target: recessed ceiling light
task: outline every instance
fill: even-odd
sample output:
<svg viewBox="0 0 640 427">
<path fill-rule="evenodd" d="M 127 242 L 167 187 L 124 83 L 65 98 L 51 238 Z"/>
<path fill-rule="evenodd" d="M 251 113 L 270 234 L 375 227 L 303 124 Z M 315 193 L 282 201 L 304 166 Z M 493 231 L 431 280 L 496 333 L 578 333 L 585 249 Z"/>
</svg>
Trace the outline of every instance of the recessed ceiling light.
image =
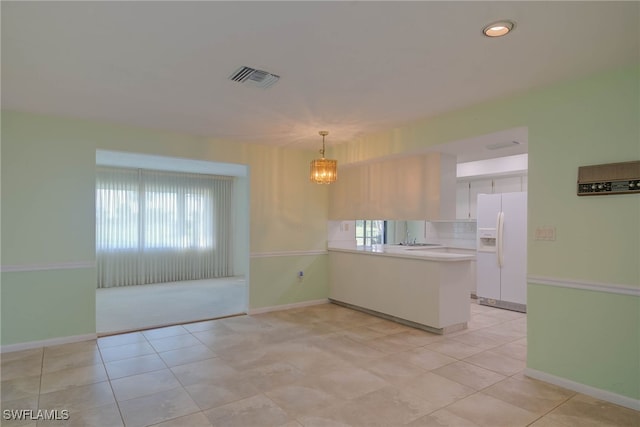
<svg viewBox="0 0 640 427">
<path fill-rule="evenodd" d="M 509 33 L 513 29 L 515 25 L 513 21 L 503 20 L 505 21 L 500 21 L 492 23 L 484 27 L 483 32 L 485 36 L 490 37 L 500 37 L 505 35 Z"/>
</svg>

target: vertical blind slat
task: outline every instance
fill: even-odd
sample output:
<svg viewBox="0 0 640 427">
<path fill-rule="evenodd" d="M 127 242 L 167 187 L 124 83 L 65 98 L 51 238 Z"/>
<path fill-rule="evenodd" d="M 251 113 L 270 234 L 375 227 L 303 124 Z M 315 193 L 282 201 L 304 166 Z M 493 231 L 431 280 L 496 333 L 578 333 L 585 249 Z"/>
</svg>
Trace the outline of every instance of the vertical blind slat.
<svg viewBox="0 0 640 427">
<path fill-rule="evenodd" d="M 109 287 L 233 276 L 233 201 L 234 179 L 230 177 L 105 167 L 98 167 L 96 175 L 96 246 L 98 287 Z"/>
</svg>

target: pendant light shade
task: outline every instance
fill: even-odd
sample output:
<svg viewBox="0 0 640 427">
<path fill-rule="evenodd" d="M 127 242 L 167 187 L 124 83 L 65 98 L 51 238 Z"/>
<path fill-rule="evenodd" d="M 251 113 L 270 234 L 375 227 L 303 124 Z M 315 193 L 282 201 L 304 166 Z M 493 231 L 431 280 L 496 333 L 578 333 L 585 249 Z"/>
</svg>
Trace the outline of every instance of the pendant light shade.
<svg viewBox="0 0 640 427">
<path fill-rule="evenodd" d="M 337 179 L 337 160 L 326 159 L 324 156 L 325 152 L 325 136 L 328 135 L 328 131 L 320 131 L 319 133 L 323 139 L 322 149 L 320 150 L 321 158 L 319 159 L 312 160 L 310 166 L 310 180 L 315 183 L 322 184 L 329 184 L 335 182 Z"/>
</svg>

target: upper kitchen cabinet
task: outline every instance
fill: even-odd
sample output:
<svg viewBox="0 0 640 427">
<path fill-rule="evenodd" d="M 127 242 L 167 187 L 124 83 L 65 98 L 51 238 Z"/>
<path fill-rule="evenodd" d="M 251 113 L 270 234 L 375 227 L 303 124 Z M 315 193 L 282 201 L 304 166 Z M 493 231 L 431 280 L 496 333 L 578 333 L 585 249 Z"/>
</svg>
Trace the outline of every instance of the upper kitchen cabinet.
<svg viewBox="0 0 640 427">
<path fill-rule="evenodd" d="M 523 190 L 522 181 L 522 176 L 507 176 L 505 177 L 497 177 L 493 179 L 493 193 L 523 192 L 527 190 Z"/>
<path fill-rule="evenodd" d="M 493 191 L 493 181 L 490 179 L 479 179 L 472 181 L 460 181 L 457 183 L 456 194 L 456 219 L 476 219 L 476 207 L 478 194 L 491 194 Z"/>
<path fill-rule="evenodd" d="M 330 186 L 329 220 L 368 219 L 409 220 L 424 220 L 453 219 L 455 215 L 456 179 L 456 164 L 455 157 L 438 153 L 393 158 L 375 162 L 340 168 L 338 181 Z"/>
<path fill-rule="evenodd" d="M 330 196 L 329 220 L 348 220 L 369 218 L 366 216 L 369 195 L 367 190 L 369 186 L 369 169 L 361 167 L 350 167 L 348 168 L 340 168 L 338 172 L 338 178 L 336 182 L 331 185 L 329 190 Z"/>
<path fill-rule="evenodd" d="M 477 197 L 480 194 L 487 194 L 517 192 L 527 191 L 527 174 L 512 176 L 486 177 L 469 180 L 461 180 L 457 182 L 456 191 L 456 219 L 476 219 L 477 215 L 476 211 Z"/>
<path fill-rule="evenodd" d="M 486 194 L 520 192 L 527 192 L 527 184 L 528 157 L 526 153 L 516 155 L 459 163 L 457 167 L 456 208 L 456 219 L 469 220 L 477 219 L 476 211 L 477 199 L 479 194 Z"/>
</svg>

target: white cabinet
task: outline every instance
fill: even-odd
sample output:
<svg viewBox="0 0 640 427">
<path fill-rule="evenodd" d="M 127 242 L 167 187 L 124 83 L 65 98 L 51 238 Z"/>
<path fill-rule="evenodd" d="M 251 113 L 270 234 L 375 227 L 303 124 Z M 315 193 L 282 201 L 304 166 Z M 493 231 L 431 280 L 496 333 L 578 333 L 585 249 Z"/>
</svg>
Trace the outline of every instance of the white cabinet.
<svg viewBox="0 0 640 427">
<path fill-rule="evenodd" d="M 479 194 L 491 194 L 493 191 L 493 181 L 490 179 L 484 179 L 482 180 L 476 180 L 470 182 L 469 211 L 469 219 L 473 219 L 477 218 L 477 198 Z"/>
<path fill-rule="evenodd" d="M 408 220 L 441 219 L 452 219 L 455 212 L 455 157 L 436 153 L 431 153 L 426 155 L 411 156 L 380 161 L 366 164 L 351 166 L 340 169 L 337 182 L 331 185 L 329 192 L 329 220 L 367 219 Z"/>
<path fill-rule="evenodd" d="M 369 172 L 368 168 L 352 167 L 340 169 L 336 183 L 331 184 L 330 193 L 330 213 L 329 218 L 339 220 L 365 218 L 366 205 L 369 199 L 369 195 L 361 189 L 369 187 Z"/>
<path fill-rule="evenodd" d="M 500 193 L 519 192 L 523 191 L 522 188 L 522 176 L 510 176 L 504 177 L 494 178 L 493 183 L 494 181 L 493 193 Z"/>
<path fill-rule="evenodd" d="M 456 202 L 456 219 L 476 219 L 476 212 L 477 194 L 490 194 L 493 190 L 492 179 L 483 179 L 485 180 L 463 181 L 457 182 Z"/>
<path fill-rule="evenodd" d="M 470 217 L 469 202 L 470 204 L 470 182 L 462 181 L 457 182 L 456 189 L 456 219 L 469 219 Z"/>
<path fill-rule="evenodd" d="M 458 181 L 456 188 L 456 219 L 477 219 L 477 196 L 480 194 L 487 194 L 502 193 L 527 191 L 527 175 L 520 175 L 516 176 L 485 177 L 471 180 Z"/>
<path fill-rule="evenodd" d="M 471 268 L 471 260 L 457 261 L 436 261 L 336 250 L 329 250 L 329 296 L 331 300 L 372 311 L 379 315 L 399 321 L 408 321 L 417 326 L 438 333 L 453 332 L 464 328 L 469 320 L 469 293 L 474 278 Z"/>
</svg>

